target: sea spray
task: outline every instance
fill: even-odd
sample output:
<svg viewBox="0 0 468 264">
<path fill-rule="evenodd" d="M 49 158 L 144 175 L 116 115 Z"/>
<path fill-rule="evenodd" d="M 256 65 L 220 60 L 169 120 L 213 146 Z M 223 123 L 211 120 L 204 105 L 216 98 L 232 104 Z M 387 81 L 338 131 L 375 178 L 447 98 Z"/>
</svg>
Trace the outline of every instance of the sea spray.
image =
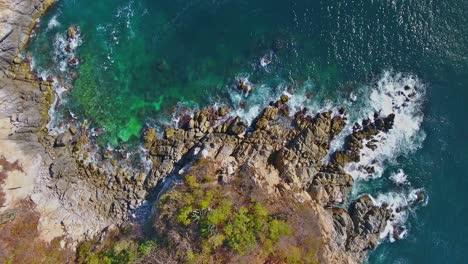
<svg viewBox="0 0 468 264">
<path fill-rule="evenodd" d="M 391 216 L 387 223 L 384 231 L 380 235 L 380 239 L 389 239 L 390 242 L 395 242 L 396 240 L 405 238 L 408 233 L 406 222 L 411 212 L 415 209 L 417 205 L 421 204 L 424 206 L 428 204 L 428 199 L 425 195 L 424 189 L 414 189 L 410 188 L 404 191 L 396 192 L 392 191 L 378 194 L 373 200 L 375 205 L 385 207 L 391 210 Z"/>
<path fill-rule="evenodd" d="M 407 178 L 407 174 L 401 169 L 397 171 L 399 172 L 394 173 L 389 177 L 394 183 L 398 185 L 409 184 Z"/>
<path fill-rule="evenodd" d="M 59 26 L 60 26 L 60 24 L 58 20 L 58 15 L 54 15 L 49 21 L 47 26 L 47 30 L 50 30 Z"/>
<path fill-rule="evenodd" d="M 394 162 L 397 157 L 410 153 L 418 149 L 422 144 L 426 134 L 420 128 L 424 116 L 422 111 L 425 93 L 425 86 L 415 77 L 410 75 L 406 76 L 401 73 L 394 73 L 389 71 L 385 71 L 382 76 L 370 92 L 368 108 L 361 110 L 361 121 L 367 118 L 372 119 L 375 114 L 382 116 L 386 116 L 392 113 L 395 114 L 394 127 L 385 133 L 381 132 L 374 137 L 376 148 L 371 148 L 363 144 L 365 146 L 360 152 L 360 161 L 355 163 L 351 163 L 346 166 L 346 171 L 356 179 L 362 179 L 377 178 L 381 176 L 385 168 L 386 162 Z M 367 164 L 374 164 L 375 173 L 370 174 L 363 169 Z"/>
<path fill-rule="evenodd" d="M 376 115 L 384 117 L 395 113 L 394 127 L 387 132 L 380 132 L 370 140 L 374 146 L 367 146 L 367 141 L 362 142 L 364 147 L 360 150 L 360 162 L 353 162 L 346 165 L 345 169 L 357 182 L 352 193 L 360 193 L 362 184 L 358 181 L 368 181 L 381 177 L 389 164 L 395 164 L 398 157 L 407 155 L 420 148 L 425 137 L 425 133 L 420 129 L 424 116 L 422 110 L 425 97 L 425 87 L 415 76 L 385 71 L 375 85 L 370 87 L 367 102 L 359 102 L 358 98 L 350 103 L 365 106 L 360 109 L 359 114 L 353 121 L 361 123 L 366 119 L 372 120 Z M 385 207 L 391 210 L 392 214 L 380 238 L 384 239 L 388 238 L 392 243 L 396 240 L 405 238 L 408 232 L 406 225 L 409 213 L 419 204 L 425 205 L 428 201 L 424 189 L 414 189 L 408 181 L 406 173 L 401 169 L 389 177 L 400 189 L 378 194 L 373 200 L 376 205 Z M 344 130 L 344 135 L 332 143 L 332 150 L 339 149 L 344 143 L 345 136 L 351 135 L 354 122 L 350 122 Z M 374 169 L 371 174 L 366 168 L 370 164 Z"/>
</svg>

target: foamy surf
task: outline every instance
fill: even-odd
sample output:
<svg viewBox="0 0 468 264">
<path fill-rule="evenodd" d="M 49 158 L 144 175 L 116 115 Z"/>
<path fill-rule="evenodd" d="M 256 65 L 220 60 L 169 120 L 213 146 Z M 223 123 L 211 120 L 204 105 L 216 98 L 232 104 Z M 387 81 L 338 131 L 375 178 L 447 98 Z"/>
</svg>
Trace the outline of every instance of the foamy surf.
<svg viewBox="0 0 468 264">
<path fill-rule="evenodd" d="M 61 121 L 62 123 L 61 117 L 56 114 L 57 110 L 64 101 L 65 99 L 63 95 L 67 90 L 61 85 L 59 83 L 56 78 L 53 79 L 54 97 L 54 101 L 48 111 L 48 114 L 50 118 L 50 120 L 46 126 L 46 127 L 51 135 L 58 135 L 64 132 L 65 130 L 69 128 L 69 124 L 62 124 Z"/>
<path fill-rule="evenodd" d="M 400 185 L 409 184 L 409 182 L 407 180 L 407 176 L 405 172 L 401 169 L 398 172 L 394 173 L 389 177 L 395 184 Z"/>
<path fill-rule="evenodd" d="M 421 204 L 424 206 L 428 203 L 428 198 L 425 194 L 424 189 L 411 189 L 401 192 L 391 192 L 380 194 L 375 197 L 372 197 L 375 205 L 387 208 L 391 210 L 391 216 L 386 225 L 385 229 L 380 235 L 380 239 L 387 239 L 391 242 L 395 242 L 397 240 L 404 239 L 408 233 L 408 228 L 405 224 L 411 211 L 415 210 L 416 207 Z"/>
<path fill-rule="evenodd" d="M 346 166 L 345 170 L 355 179 L 368 179 L 380 177 L 384 173 L 386 163 L 395 161 L 398 156 L 405 155 L 418 149 L 422 144 L 426 134 L 420 129 L 424 116 L 422 110 L 425 93 L 425 87 L 416 77 L 399 73 L 393 73 L 387 70 L 372 89 L 366 109 L 361 110 L 361 117 L 358 121 L 362 122 L 365 118 L 373 119 L 375 112 L 380 116 L 386 116 L 392 113 L 395 114 L 394 126 L 387 133 L 381 132 L 374 137 L 376 148 L 373 149 L 366 146 L 360 151 L 360 161 L 356 163 L 351 163 Z M 370 174 L 363 168 L 369 164 L 373 164 L 376 173 Z"/>
<path fill-rule="evenodd" d="M 60 24 L 57 18 L 57 15 L 54 15 L 49 21 L 47 26 L 47 30 L 49 30 L 57 27 L 61 25 Z"/>
</svg>

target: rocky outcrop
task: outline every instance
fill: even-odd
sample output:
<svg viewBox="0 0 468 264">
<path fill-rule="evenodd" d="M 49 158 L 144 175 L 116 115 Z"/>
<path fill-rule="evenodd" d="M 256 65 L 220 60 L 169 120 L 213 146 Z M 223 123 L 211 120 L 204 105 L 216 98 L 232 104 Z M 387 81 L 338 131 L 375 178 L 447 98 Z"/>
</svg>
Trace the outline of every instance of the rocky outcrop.
<svg viewBox="0 0 468 264">
<path fill-rule="evenodd" d="M 358 157 L 363 140 L 369 140 L 379 131 L 390 129 L 392 117 L 379 118 L 363 127 L 354 131 L 344 150 L 336 152 L 328 163 L 324 158 L 328 155 L 331 141 L 339 135 L 346 123 L 346 115 L 326 112 L 310 116 L 303 111 L 291 117 L 283 110 L 285 103 L 280 99 L 262 112 L 251 126 L 238 117 L 230 117 L 225 109 L 208 108 L 183 118 L 180 127 L 167 129 L 162 137 L 158 136 L 155 129 L 149 127 L 143 135 L 144 144 L 147 150 L 146 159 L 151 161 L 152 167 L 148 173 L 119 166 L 123 159 L 118 162 L 117 152 L 105 151 L 100 155 L 90 153 L 93 141 L 89 141 L 86 121 L 79 130 L 72 128 L 54 137 L 50 137 L 39 129 L 33 130 L 50 158 L 47 178 L 43 180 L 50 193 L 59 200 L 62 210 L 80 215 L 88 215 L 88 219 L 100 219 L 91 226 L 73 218 L 63 219 L 61 224 L 71 230 L 73 225 L 80 227 L 79 232 L 92 230 L 96 233 L 107 225 L 121 223 L 131 219 L 131 214 L 163 179 L 172 175 L 182 175 L 200 158 L 216 160 L 218 166 L 212 171 L 221 183 L 228 183 L 240 172 L 248 177 L 247 190 L 256 190 L 272 197 L 291 196 L 299 202 L 320 207 L 317 211 L 321 214 L 319 226 L 323 226 L 323 245 L 317 256 L 324 262 L 333 262 L 336 256 L 344 263 L 359 263 L 365 258 L 366 252 L 376 246 L 389 216 L 389 210 L 375 206 L 367 195 L 352 203 L 349 209 L 342 208 L 348 201 L 354 182 L 353 178 L 344 171 L 343 165 L 354 160 L 345 155 L 346 163 L 338 159 L 340 153 L 352 153 Z M 33 119 L 24 124 L 41 124 Z M 90 155 L 99 161 L 89 162 Z M 384 126 L 376 125 L 381 119 Z M 327 223 L 332 223 L 327 229 Z"/>
<path fill-rule="evenodd" d="M 375 149 L 375 143 L 374 138 L 377 134 L 381 132 L 385 133 L 389 131 L 393 126 L 395 115 L 391 114 L 385 117 L 380 116 L 376 113 L 373 120 L 367 119 L 363 120 L 361 124 L 356 123 L 353 127 L 353 133 L 346 138 L 345 146 L 343 150 L 335 152 L 333 158 L 333 163 L 343 166 L 351 162 L 359 162 L 360 158 L 359 155 L 359 151 L 365 146 L 371 149 Z"/>
<path fill-rule="evenodd" d="M 55 138 L 49 135 L 45 126 L 49 119 L 47 111 L 53 100 L 51 83 L 39 81 L 29 75 L 29 68 L 22 63 L 13 67 L 7 74 L 0 73 L 0 78 L 3 86 L 0 90 L 0 118 L 8 120 L 11 126 L 8 137 L 1 143 L 12 147 L 8 153 L 6 148 L 2 148 L 1 155 L 7 157 L 18 156 L 22 164 L 28 164 L 28 160 L 36 160 L 34 168 L 27 168 L 25 177 L 32 180 L 25 180 L 17 179 L 18 183 L 26 182 L 31 185 L 12 186 L 21 190 L 30 190 L 14 197 L 16 198 L 31 199 L 37 206 L 38 212 L 42 213 L 41 225 L 47 240 L 66 233 L 78 240 L 87 236 L 92 237 L 112 222 L 106 214 L 101 215 L 97 207 L 97 187 L 91 184 L 82 176 L 86 175 L 75 158 L 71 153 L 70 146 L 73 136 L 68 131 Z M 106 200 L 101 198 L 101 202 Z M 13 200 L 10 205 L 14 205 Z"/>
<path fill-rule="evenodd" d="M 54 2 L 50 0 L 0 0 L 0 7 L 0 78 L 0 119 L 2 126 L 2 136 L 0 142 L 0 155 L 8 159 L 15 158 L 21 163 L 24 169 L 24 173 L 18 173 L 15 179 L 9 179 L 12 189 L 7 193 L 9 197 L 8 204 L 0 211 L 7 210 L 15 206 L 15 200 L 30 199 L 37 205 L 37 210 L 42 216 L 39 226 L 44 240 L 49 241 L 56 237 L 67 235 L 77 240 L 93 236 L 115 221 L 105 214 L 101 215 L 101 210 L 96 210 L 98 205 L 98 194 L 102 192 L 96 186 L 91 184 L 82 176 L 86 175 L 77 160 L 71 153 L 70 148 L 73 139 L 73 133 L 67 132 L 55 138 L 47 133 L 46 125 L 49 121 L 48 110 L 54 99 L 54 91 L 51 83 L 47 81 L 42 81 L 32 74 L 29 65 L 28 60 L 18 57 L 18 53 L 26 43 L 35 27 L 37 20 Z M 102 199 L 102 207 L 108 207 L 106 200 Z M 113 197 L 109 202 L 114 201 Z"/>
<path fill-rule="evenodd" d="M 248 171 L 251 178 L 249 188 L 260 189 L 272 196 L 291 195 L 301 202 L 311 202 L 323 208 L 321 221 L 332 224 L 330 228 L 323 228 L 325 241 L 319 256 L 324 263 L 359 263 L 363 261 L 367 251 L 375 248 L 390 216 L 390 210 L 376 206 L 369 196 L 363 196 L 351 203 L 349 210 L 341 207 L 347 203 L 355 180 L 342 169 L 347 163 L 359 160 L 359 152 L 364 141 L 370 142 L 378 132 L 387 132 L 392 127 L 393 117 L 377 117 L 349 135 L 343 150 L 339 150 L 331 156 L 330 162 L 324 162 L 325 158 L 329 153 L 331 141 L 338 136 L 345 127 L 347 118 L 344 112 L 334 115 L 330 112 L 317 113 L 314 117 L 307 115 L 305 111 L 297 113 L 293 118 L 279 110 L 280 100 L 265 109 L 256 119 L 250 128 L 238 117 L 228 117 L 218 115 L 219 111 L 209 108 L 196 113 L 192 118 L 186 118 L 186 124 L 180 128 L 167 131 L 164 138 L 154 140 L 148 152 L 153 162 L 153 169 L 145 182 L 146 188 L 152 188 L 168 175 L 178 174 L 184 175 L 190 165 L 200 158 L 217 160 L 219 166 L 216 169 L 219 181 L 227 183 L 240 171 Z M 147 133 L 152 133 L 150 128 Z"/>
<path fill-rule="evenodd" d="M 38 18 L 54 3 L 54 0 L 0 0 L 0 70 L 4 71 L 9 69 L 11 62 L 19 63 L 19 61 L 15 59 L 20 49 L 22 49 L 27 42 L 31 33 L 34 29 Z"/>
<path fill-rule="evenodd" d="M 143 136 L 146 159 L 150 166 L 149 171 L 131 167 L 132 161 L 126 158 L 126 151 L 96 150 L 85 120 L 78 129 L 73 126 L 57 136 L 50 136 L 45 126 L 49 120 L 47 112 L 54 99 L 53 88 L 49 82 L 38 80 L 30 71 L 27 61 L 15 56 L 34 27 L 35 20 L 52 1 L 30 0 L 26 1 L 0 0 L 0 8 L 2 16 L 0 38 L 0 108 L 1 118 L 6 118 L 12 127 L 7 140 L 20 149 L 28 160 L 32 155 L 39 157 L 39 168 L 34 175 L 34 188 L 26 195 L 39 206 L 43 215 L 43 226 L 51 238 L 65 234 L 77 240 L 94 236 L 108 226 L 132 220 L 133 213 L 141 207 L 143 202 L 162 180 L 172 175 L 183 175 L 193 163 L 202 158 L 215 160 L 218 166 L 212 171 L 221 183 L 231 182 L 236 174 L 244 175 L 243 183 L 247 190 L 257 190 L 263 194 L 278 198 L 287 196 L 316 209 L 317 215 L 316 225 L 322 228 L 322 244 L 317 254 L 322 263 L 362 263 L 367 251 L 375 247 L 390 215 L 390 210 L 375 206 L 370 196 L 362 196 L 345 209 L 355 180 L 342 169 L 347 163 L 359 161 L 359 153 L 363 146 L 372 147 L 372 138 L 380 132 L 385 133 L 393 126 L 394 115 L 383 117 L 376 114 L 375 118 L 355 125 L 353 133 L 347 137 L 344 149 L 333 153 L 329 163 L 325 160 L 329 154 L 331 142 L 343 131 L 347 121 L 346 112 L 342 109 L 336 114 L 325 112 L 308 115 L 305 109 L 291 116 L 288 105 L 289 96 L 285 95 L 264 109 L 251 125 L 239 117 L 230 115 L 226 107 L 205 109 L 190 116 L 182 117 L 179 127 L 167 129 L 162 137 L 152 128 L 147 129 Z"/>
<path fill-rule="evenodd" d="M 344 171 L 343 165 L 356 159 L 346 153 L 359 156 L 360 142 L 370 141 L 377 132 L 390 129 L 392 117 L 378 118 L 350 135 L 344 150 L 336 152 L 328 163 L 324 158 L 328 155 L 331 141 L 338 136 L 345 126 L 346 116 L 329 112 L 319 113 L 312 117 L 303 111 L 291 117 L 283 110 L 285 103 L 280 100 L 264 110 L 251 126 L 238 117 L 229 117 L 225 110 L 208 108 L 198 112 L 192 117 L 187 117 L 180 127 L 166 130 L 163 137 L 158 136 L 155 129 L 148 129 L 143 136 L 147 157 L 153 165 L 148 173 L 119 165 L 123 159 L 116 151 L 105 151 L 100 155 L 91 151 L 93 145 L 88 136 L 86 121 L 79 130 L 73 127 L 55 137 L 48 136 L 44 126 L 48 119 L 43 109 L 52 102 L 49 95 L 50 84 L 34 81 L 17 75 L 15 80 L 9 79 L 12 83 L 2 90 L 5 94 L 2 112 L 9 115 L 15 128 L 10 140 L 23 140 L 22 148 L 36 149 L 42 154 L 45 171 L 31 197 L 36 204 L 43 204 L 45 199 L 56 201 L 56 217 L 48 221 L 57 222 L 69 234 L 78 239 L 96 234 L 109 225 L 122 223 L 131 219 L 132 212 L 139 208 L 150 192 L 167 176 L 181 174 L 201 157 L 216 160 L 219 166 L 214 172 L 221 183 L 232 181 L 235 174 L 242 170 L 249 178 L 248 189 L 257 190 L 273 197 L 291 196 L 299 202 L 321 207 L 317 211 L 321 214 L 318 225 L 323 227 L 323 244 L 317 255 L 323 263 L 333 263 L 335 257 L 343 263 L 361 263 L 365 257 L 366 252 L 376 246 L 389 216 L 389 210 L 375 206 L 369 197 L 363 196 L 347 209 L 340 208 L 347 203 L 353 184 L 353 178 Z M 91 157 L 99 162 L 91 162 Z"/>
<path fill-rule="evenodd" d="M 339 208 L 332 208 L 333 218 L 333 238 L 331 241 L 331 247 L 337 249 L 348 252 L 356 257 L 356 259 L 364 259 L 367 251 L 375 248 L 380 240 L 380 235 L 384 230 L 387 222 L 392 212 L 388 209 L 375 206 L 370 196 L 364 195 L 354 202 L 352 204 L 349 211 Z"/>
</svg>

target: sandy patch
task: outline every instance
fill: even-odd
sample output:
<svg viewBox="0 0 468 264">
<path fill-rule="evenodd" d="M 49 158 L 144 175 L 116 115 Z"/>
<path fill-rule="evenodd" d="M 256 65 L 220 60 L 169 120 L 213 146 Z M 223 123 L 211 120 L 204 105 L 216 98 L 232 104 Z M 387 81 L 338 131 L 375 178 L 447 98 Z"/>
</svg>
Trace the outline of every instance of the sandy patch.
<svg viewBox="0 0 468 264">
<path fill-rule="evenodd" d="M 19 161 L 22 167 L 24 172 L 18 171 L 13 171 L 9 172 L 3 189 L 6 195 L 5 207 L 1 209 L 9 208 L 15 201 L 25 198 L 33 192 L 36 179 L 38 179 L 42 158 L 38 155 L 33 156 L 23 153 L 15 142 L 8 139 L 8 136 L 11 132 L 12 127 L 9 118 L 0 118 L 0 155 L 6 158 L 10 162 Z"/>
<path fill-rule="evenodd" d="M 13 207 L 16 201 L 29 197 L 37 204 L 36 210 L 42 215 L 39 224 L 39 228 L 41 232 L 41 238 L 50 242 L 53 238 L 64 235 L 64 231 L 60 222 L 59 212 L 60 204 L 57 199 L 49 196 L 45 196 L 42 192 L 36 192 L 35 188 L 41 179 L 40 177 L 42 161 L 42 157 L 38 154 L 30 153 L 26 154 L 21 150 L 16 142 L 8 139 L 8 135 L 12 133 L 12 127 L 9 118 L 0 117 L 0 156 L 4 156 L 9 162 L 14 162 L 18 160 L 24 171 L 13 171 L 9 172 L 3 189 L 5 193 L 6 202 L 5 207 L 0 208 L 0 212 Z"/>
</svg>

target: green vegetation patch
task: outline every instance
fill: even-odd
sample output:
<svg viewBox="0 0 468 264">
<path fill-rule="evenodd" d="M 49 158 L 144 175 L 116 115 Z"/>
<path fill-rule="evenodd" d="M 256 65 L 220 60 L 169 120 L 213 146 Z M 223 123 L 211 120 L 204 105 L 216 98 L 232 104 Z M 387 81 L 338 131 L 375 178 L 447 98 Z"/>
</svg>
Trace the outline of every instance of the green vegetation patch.
<svg viewBox="0 0 468 264">
<path fill-rule="evenodd" d="M 314 212 L 307 205 L 299 204 L 284 197 L 279 198 L 258 195 L 261 190 L 255 194 L 238 181 L 234 180 L 231 184 L 220 184 L 217 179 L 217 167 L 213 160 L 200 159 L 189 170 L 182 183 L 175 186 L 161 197 L 158 203 L 155 217 L 146 229 L 109 231 L 104 240 L 98 239 L 82 243 L 77 251 L 77 263 L 86 263 L 225 263 L 316 263 L 315 253 L 317 248 L 316 232 L 313 231 Z M 235 176 L 239 178 L 249 178 L 250 171 Z M 304 230 L 305 225 L 312 228 Z"/>
<path fill-rule="evenodd" d="M 291 229 L 285 220 L 276 219 L 262 203 L 247 197 L 241 198 L 233 194 L 229 188 L 218 184 L 208 177 L 197 177 L 191 174 L 185 178 L 184 184 L 168 193 L 163 197 L 160 205 L 161 213 L 161 219 L 165 219 L 165 224 L 171 224 L 173 228 L 189 233 L 189 238 L 193 245 L 201 245 L 196 254 L 194 251 L 187 254 L 187 258 L 194 262 L 206 262 L 201 259 L 207 259 L 218 251 L 222 251 L 242 256 L 257 248 L 268 254 L 273 252 L 281 237 L 291 235 Z"/>
</svg>

